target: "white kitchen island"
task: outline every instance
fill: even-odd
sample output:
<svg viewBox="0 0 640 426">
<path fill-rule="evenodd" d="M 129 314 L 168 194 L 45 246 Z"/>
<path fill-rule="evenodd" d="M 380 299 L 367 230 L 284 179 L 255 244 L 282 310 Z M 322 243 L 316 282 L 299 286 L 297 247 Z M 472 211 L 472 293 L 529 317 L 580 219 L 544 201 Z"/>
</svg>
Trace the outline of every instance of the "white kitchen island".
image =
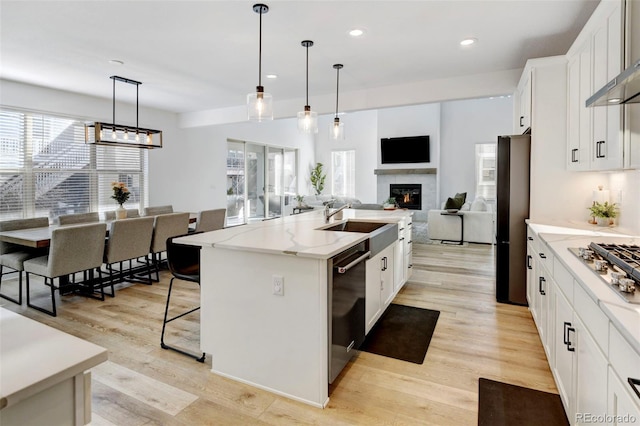
<svg viewBox="0 0 640 426">
<path fill-rule="evenodd" d="M 89 369 L 107 360 L 107 350 L 101 347 L 0 307 L 0 424 L 8 426 L 45 425 L 85 425 L 91 421 L 91 377 Z"/>
<path fill-rule="evenodd" d="M 339 232 L 318 230 L 326 225 L 351 219 L 388 223 L 409 223 L 411 211 L 357 210 L 345 209 L 341 221 L 333 217 L 326 223 L 322 211 L 318 210 L 302 214 L 180 238 L 176 242 L 201 246 L 201 349 L 212 356 L 212 372 L 319 407 L 324 407 L 328 401 L 328 282 L 327 260 L 367 239 L 369 234 L 353 232 Z M 282 278 L 284 290 L 282 295 L 274 295 L 274 282 Z"/>
</svg>

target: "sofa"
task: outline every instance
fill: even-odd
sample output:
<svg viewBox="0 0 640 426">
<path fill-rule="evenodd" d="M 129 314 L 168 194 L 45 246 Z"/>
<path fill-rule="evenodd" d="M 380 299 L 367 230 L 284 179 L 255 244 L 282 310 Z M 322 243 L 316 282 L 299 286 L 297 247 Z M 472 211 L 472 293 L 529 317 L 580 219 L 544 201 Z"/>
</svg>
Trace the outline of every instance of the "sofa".
<svg viewBox="0 0 640 426">
<path fill-rule="evenodd" d="M 481 197 L 477 197 L 472 203 L 465 202 L 458 212 L 464 215 L 464 230 L 463 241 L 467 242 L 493 244 L 495 241 L 495 214 L 493 205 L 487 203 L 485 199 Z M 431 240 L 441 240 L 460 241 L 461 221 L 460 217 L 440 214 L 445 211 L 443 202 L 441 210 L 428 210 L 428 235 Z"/>
</svg>

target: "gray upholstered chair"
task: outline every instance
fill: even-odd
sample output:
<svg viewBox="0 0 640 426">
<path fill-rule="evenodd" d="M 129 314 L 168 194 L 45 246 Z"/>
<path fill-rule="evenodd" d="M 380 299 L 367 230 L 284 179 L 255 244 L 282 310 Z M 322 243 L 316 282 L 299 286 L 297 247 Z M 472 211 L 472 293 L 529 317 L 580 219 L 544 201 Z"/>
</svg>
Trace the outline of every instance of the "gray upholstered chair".
<svg viewBox="0 0 640 426">
<path fill-rule="evenodd" d="M 82 223 L 86 223 L 99 222 L 99 216 L 98 212 L 90 212 L 88 213 L 82 213 L 74 214 L 62 215 L 58 217 L 58 223 L 61 225 L 77 224 Z"/>
<path fill-rule="evenodd" d="M 224 227 L 225 223 L 226 209 L 222 208 L 221 209 L 205 210 L 199 212 L 197 216 L 195 232 L 206 232 L 221 229 Z"/>
<path fill-rule="evenodd" d="M 154 217 L 139 217 L 114 221 L 110 223 L 109 237 L 105 248 L 104 259 L 109 275 L 109 279 L 108 283 L 111 287 L 111 292 L 110 296 L 114 296 L 114 284 L 124 281 L 125 277 L 133 278 L 134 270 L 132 266 L 132 259 L 145 258 L 145 266 L 141 272 L 146 271 L 148 278 L 147 283 L 151 284 L 151 271 L 149 262 L 147 256 L 148 255 L 154 228 Z M 129 261 L 128 269 L 124 269 L 124 261 Z M 118 263 L 118 270 L 113 266 Z"/>
<path fill-rule="evenodd" d="M 0 297 L 20 305 L 22 304 L 22 278 L 23 264 L 25 260 L 46 254 L 46 249 L 36 249 L 6 242 L 0 241 Z M 21 219 L 0 222 L 0 231 L 9 231 L 33 228 L 49 227 L 48 217 L 41 218 Z M 16 299 L 1 293 L 2 277 L 6 275 L 18 272 L 18 298 Z M 4 272 L 4 266 L 12 270 L 8 272 Z"/>
<path fill-rule="evenodd" d="M 100 268 L 102 264 L 106 231 L 106 224 L 101 223 L 59 227 L 53 230 L 48 255 L 27 260 L 23 263 L 26 276 L 27 306 L 56 317 L 55 290 L 60 289 L 60 277 L 64 277 L 77 272 L 91 271 L 91 276 L 96 269 L 98 273 L 98 285 L 101 291 L 101 299 L 104 300 L 104 290 L 101 284 L 101 273 Z M 30 274 L 38 275 L 45 278 L 45 285 L 50 286 L 52 307 L 51 311 L 31 303 L 30 280 Z M 91 296 L 96 288 L 91 278 Z M 59 287 L 54 286 L 54 278 L 59 278 Z"/>
<path fill-rule="evenodd" d="M 139 210 L 137 209 L 126 209 L 127 214 L 127 218 L 133 218 L 140 217 Z M 106 211 L 104 212 L 105 220 L 109 221 L 117 219 L 116 218 L 116 212 L 114 211 Z"/>
<path fill-rule="evenodd" d="M 172 213 L 155 216 L 153 235 L 149 252 L 156 271 L 156 281 L 159 281 L 159 269 L 161 261 L 161 253 L 166 251 L 166 240 L 171 237 L 188 233 L 189 221 L 189 213 L 185 212 L 183 213 Z"/>
<path fill-rule="evenodd" d="M 144 210 L 144 215 L 147 216 L 153 216 L 163 214 L 173 213 L 173 209 L 172 205 L 166 205 L 164 206 L 158 206 L 146 207 Z"/>
</svg>

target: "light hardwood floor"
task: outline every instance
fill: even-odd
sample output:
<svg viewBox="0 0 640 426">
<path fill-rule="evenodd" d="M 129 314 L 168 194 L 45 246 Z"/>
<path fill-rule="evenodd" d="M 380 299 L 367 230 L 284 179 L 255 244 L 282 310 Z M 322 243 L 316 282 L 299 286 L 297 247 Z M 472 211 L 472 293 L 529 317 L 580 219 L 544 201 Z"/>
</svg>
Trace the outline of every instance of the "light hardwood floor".
<svg viewBox="0 0 640 426">
<path fill-rule="evenodd" d="M 395 303 L 437 310 L 441 312 L 425 361 L 419 365 L 363 352 L 348 365 L 331 388 L 330 401 L 324 411 L 210 373 L 211 359 L 204 364 L 174 352 L 161 349 L 159 343 L 163 312 L 170 274 L 163 272 L 161 282 L 150 286 L 138 284 L 117 290 L 116 297 L 102 302 L 75 296 L 64 296 L 60 304 L 58 317 L 54 318 L 0 299 L 6 308 L 107 348 L 110 360 L 93 370 L 93 425 L 242 425 L 251 424 L 388 425 L 477 425 L 478 379 L 482 377 L 551 392 L 557 391 L 529 311 L 524 307 L 496 303 L 494 295 L 494 252 L 492 246 L 471 244 L 467 247 L 414 244 L 414 275 L 395 299 Z M 173 322 L 166 341 L 198 349 L 198 314 L 186 320 Z M 198 292 L 194 283 L 178 283 L 173 298 L 184 309 L 197 302 Z"/>
</svg>

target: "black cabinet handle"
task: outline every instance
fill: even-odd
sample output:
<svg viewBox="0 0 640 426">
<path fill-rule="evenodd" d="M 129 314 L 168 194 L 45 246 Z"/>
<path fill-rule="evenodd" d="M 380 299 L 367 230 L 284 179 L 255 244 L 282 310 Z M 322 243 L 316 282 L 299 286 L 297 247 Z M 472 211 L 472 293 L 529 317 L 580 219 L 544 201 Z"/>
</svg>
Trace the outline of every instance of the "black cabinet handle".
<svg viewBox="0 0 640 426">
<path fill-rule="evenodd" d="M 539 254 L 540 258 L 545 259 L 546 259 L 546 255 L 544 253 L 540 252 Z"/>
<path fill-rule="evenodd" d="M 605 158 L 605 154 L 602 154 L 601 149 L 602 145 L 605 144 L 605 140 L 596 142 L 596 158 Z"/>
<path fill-rule="evenodd" d="M 531 270 L 532 269 L 532 265 L 531 263 L 532 257 L 531 255 L 527 255 L 527 268 Z"/>
<path fill-rule="evenodd" d="M 544 277 L 540 276 L 539 279 L 539 293 L 542 295 L 546 295 L 546 293 L 544 289 L 543 290 L 542 286 L 544 282 L 545 284 L 546 280 Z"/>
<path fill-rule="evenodd" d="M 575 334 L 575 328 L 571 327 L 568 327 L 567 330 L 567 350 L 574 353 L 575 349 L 574 347 L 571 347 L 572 343 L 569 339 L 570 336 L 569 335 L 570 332 L 574 332 Z"/>
<path fill-rule="evenodd" d="M 522 127 L 524 126 L 523 123 L 524 116 L 520 116 L 519 122 L 519 126 Z"/>
<path fill-rule="evenodd" d="M 640 398 L 640 379 L 636 379 L 629 377 L 628 380 L 628 382 L 636 395 Z"/>
<path fill-rule="evenodd" d="M 533 237 L 529 236 L 526 238 L 530 241 L 533 241 Z"/>
<path fill-rule="evenodd" d="M 571 325 L 571 323 L 569 322 L 564 322 L 563 340 L 563 344 L 568 345 L 568 334 L 567 330 Z"/>
<path fill-rule="evenodd" d="M 406 238 L 403 237 L 398 239 L 400 240 L 398 241 L 402 241 Z"/>
<path fill-rule="evenodd" d="M 571 162 L 578 162 L 576 155 L 578 151 L 578 149 L 572 149 L 571 152 Z"/>
</svg>

